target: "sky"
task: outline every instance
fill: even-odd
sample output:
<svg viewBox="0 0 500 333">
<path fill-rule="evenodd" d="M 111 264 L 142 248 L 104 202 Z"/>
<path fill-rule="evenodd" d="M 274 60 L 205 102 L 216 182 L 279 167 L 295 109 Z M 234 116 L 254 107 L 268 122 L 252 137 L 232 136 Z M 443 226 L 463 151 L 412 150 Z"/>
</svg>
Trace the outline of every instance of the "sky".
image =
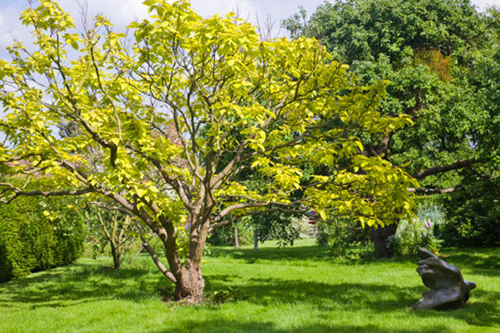
<svg viewBox="0 0 500 333">
<path fill-rule="evenodd" d="M 312 13 L 318 5 L 322 4 L 325 0 L 191 0 L 192 6 L 197 13 L 205 17 L 217 14 L 224 15 L 231 11 L 238 12 L 239 16 L 255 24 L 264 22 L 268 19 L 274 23 L 273 30 L 273 35 L 285 35 L 285 30 L 280 28 L 281 21 L 298 12 L 299 6 L 303 6 L 308 13 Z M 147 11 L 141 0 L 59 0 L 62 8 L 72 14 L 78 24 L 81 11 L 79 4 L 88 3 L 88 15 L 93 16 L 97 14 L 103 14 L 110 18 L 114 25 L 120 30 L 133 20 L 147 18 Z M 11 44 L 14 36 L 21 40 L 29 40 L 29 32 L 19 23 L 19 16 L 22 10 L 28 6 L 28 0 L 0 0 L 0 58 L 8 59 L 5 48 Z M 500 0 L 471 0 L 481 11 L 490 6 L 500 6 Z"/>
</svg>

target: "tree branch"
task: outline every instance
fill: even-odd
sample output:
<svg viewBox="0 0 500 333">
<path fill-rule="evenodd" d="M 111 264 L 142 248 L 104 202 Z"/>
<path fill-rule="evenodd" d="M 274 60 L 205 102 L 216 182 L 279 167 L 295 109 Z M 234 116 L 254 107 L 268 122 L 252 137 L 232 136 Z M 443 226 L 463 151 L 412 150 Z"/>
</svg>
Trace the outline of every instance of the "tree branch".
<svg viewBox="0 0 500 333">
<path fill-rule="evenodd" d="M 460 160 L 454 163 L 448 165 L 435 167 L 424 170 L 423 170 L 412 175 L 414 178 L 419 179 L 425 178 L 426 176 L 433 175 L 448 171 L 460 169 L 474 164 L 479 162 L 479 161 L 473 158 L 474 159 Z"/>
<path fill-rule="evenodd" d="M 78 190 L 72 190 L 50 191 L 42 191 L 38 190 L 30 191 L 25 191 L 16 187 L 12 186 L 11 184 L 5 183 L 0 183 L 0 186 L 6 187 L 3 192 L 10 190 L 16 194 L 8 200 L 1 199 L 0 202 L 8 204 L 14 200 L 18 197 L 23 196 L 42 196 L 46 197 L 57 196 L 75 196 L 82 195 L 88 193 L 93 192 L 93 189 L 89 188 L 82 189 Z"/>
<path fill-rule="evenodd" d="M 175 277 L 165 266 L 160 260 L 158 256 L 154 250 L 149 244 L 147 240 L 145 238 L 142 231 L 142 228 L 138 222 L 136 221 L 135 223 L 139 231 L 140 238 L 143 243 L 143 247 L 147 250 L 155 264 L 162 273 L 165 276 L 173 282 L 176 283 L 177 281 Z"/>
<path fill-rule="evenodd" d="M 458 186 L 450 188 L 441 189 L 431 188 L 409 188 L 408 190 L 409 192 L 418 194 L 427 195 L 439 194 L 450 193 L 463 190 L 463 186 L 459 185 Z"/>
</svg>

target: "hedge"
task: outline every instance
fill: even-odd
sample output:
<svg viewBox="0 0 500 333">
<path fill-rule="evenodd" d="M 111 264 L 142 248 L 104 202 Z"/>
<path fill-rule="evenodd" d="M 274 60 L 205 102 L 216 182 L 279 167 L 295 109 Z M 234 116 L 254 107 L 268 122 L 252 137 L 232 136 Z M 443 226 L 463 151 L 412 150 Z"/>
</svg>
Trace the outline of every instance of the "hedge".
<svg viewBox="0 0 500 333">
<path fill-rule="evenodd" d="M 0 282 L 4 282 L 15 278 L 19 278 L 27 275 L 31 272 L 43 270 L 72 263 L 82 254 L 85 235 L 85 228 L 82 215 L 67 208 L 70 199 L 52 198 L 46 199 L 27 197 L 22 197 L 9 204 L 0 204 Z"/>
</svg>

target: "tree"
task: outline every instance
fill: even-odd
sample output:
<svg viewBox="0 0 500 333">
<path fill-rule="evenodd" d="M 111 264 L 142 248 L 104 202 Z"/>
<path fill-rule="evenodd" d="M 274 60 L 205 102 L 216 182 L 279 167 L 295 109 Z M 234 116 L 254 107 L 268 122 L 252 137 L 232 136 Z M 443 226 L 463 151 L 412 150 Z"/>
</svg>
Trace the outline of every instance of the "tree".
<svg viewBox="0 0 500 333">
<path fill-rule="evenodd" d="M 391 81 L 387 87 L 387 98 L 382 104 L 381 111 L 383 115 L 392 116 L 409 115 L 414 122 L 414 126 L 393 131 L 387 135 L 371 135 L 363 137 L 366 152 L 371 156 L 380 156 L 396 165 L 405 166 L 423 186 L 412 190 L 423 195 L 456 192 L 465 189 L 464 182 L 468 181 L 467 171 L 474 166 L 489 164 L 491 160 L 489 154 L 482 154 L 478 148 L 479 141 L 485 142 L 490 141 L 492 115 L 477 97 L 477 86 L 471 82 L 469 77 L 488 40 L 483 17 L 477 13 L 468 0 L 418 0 L 381 1 L 369 0 L 349 0 L 323 4 L 308 20 L 304 10 L 286 21 L 285 25 L 293 36 L 315 36 L 337 59 L 350 65 L 353 73 L 362 79 L 363 84 L 369 84 L 377 80 L 384 79 Z M 385 245 L 387 238 L 396 231 L 395 225 L 373 231 L 376 246 L 387 256 Z M 495 145 L 488 144 L 490 152 L 495 150 Z"/>
<path fill-rule="evenodd" d="M 104 205 L 93 205 L 88 206 L 86 213 L 86 221 L 90 235 L 94 241 L 94 251 L 102 253 L 108 245 L 113 261 L 113 265 L 114 269 L 120 269 L 121 265 L 134 242 L 135 238 L 134 222 L 129 214 L 123 213 L 118 209 Z"/>
<path fill-rule="evenodd" d="M 109 21 L 100 15 L 81 36 L 68 30 L 74 27 L 73 19 L 53 1 L 41 1 L 39 8 L 28 8 L 22 15 L 22 22 L 33 30 L 34 51 L 19 42 L 9 49 L 13 61 L 2 61 L 0 75 L 1 98 L 5 114 L 0 126 L 8 141 L 0 150 L 1 161 L 10 163 L 15 172 L 26 174 L 36 172 L 45 179 L 48 187 L 43 190 L 28 191 L 9 183 L 1 183 L 3 197 L 7 203 L 20 196 L 83 195 L 91 202 L 99 196 L 110 199 L 141 221 L 142 225 L 158 235 L 164 247 L 167 267 L 151 247 L 147 248 L 160 271 L 176 285 L 175 297 L 188 303 L 202 302 L 204 283 L 201 270 L 201 261 L 207 235 L 212 230 L 244 216 L 276 211 L 303 212 L 315 207 L 322 216 L 330 209 L 340 215 L 353 216 L 370 225 L 391 223 L 412 210 L 412 197 L 407 188 L 416 184 L 409 175 L 380 158 L 363 156 L 359 133 L 387 133 L 409 123 L 406 117 L 382 117 L 377 110 L 384 91 L 383 83 L 379 82 L 370 87 L 361 87 L 346 75 L 346 68 L 333 61 L 325 49 L 312 39 L 260 41 L 252 26 L 231 16 L 203 19 L 192 11 L 188 2 L 180 1 L 170 4 L 166 1 L 147 0 L 152 19 L 130 24 L 136 41 L 129 41 L 124 34 L 114 32 Z M 252 191 L 244 179 L 237 176 L 250 168 L 270 178 L 270 182 Z M 54 125 L 70 121 L 78 123 L 77 135 L 60 138 L 54 132 Z M 329 176 L 303 173 L 301 167 L 307 163 L 326 165 L 333 171 Z M 84 152 L 99 148 L 103 153 L 99 166 L 89 165 Z M 77 60 L 69 61 L 67 47 L 79 53 Z M 323 123 L 333 121 L 338 125 L 322 131 Z M 22 159 L 29 165 L 15 164 Z"/>
<path fill-rule="evenodd" d="M 481 162 L 469 167 L 463 171 L 462 191 L 447 194 L 442 200 L 445 204 L 446 214 L 449 220 L 444 229 L 440 232 L 448 245 L 464 244 L 468 246 L 500 246 L 500 231 L 498 227 L 498 222 L 500 218 L 500 211 L 498 207 L 498 199 L 500 192 L 500 159 L 499 154 L 500 138 L 500 12 L 496 8 L 490 8 L 483 18 L 486 23 L 487 28 L 485 36 L 487 43 L 476 56 L 470 70 L 463 75 L 473 90 L 473 96 L 476 102 L 487 115 L 487 126 L 479 127 L 473 141 L 475 148 Z"/>
</svg>

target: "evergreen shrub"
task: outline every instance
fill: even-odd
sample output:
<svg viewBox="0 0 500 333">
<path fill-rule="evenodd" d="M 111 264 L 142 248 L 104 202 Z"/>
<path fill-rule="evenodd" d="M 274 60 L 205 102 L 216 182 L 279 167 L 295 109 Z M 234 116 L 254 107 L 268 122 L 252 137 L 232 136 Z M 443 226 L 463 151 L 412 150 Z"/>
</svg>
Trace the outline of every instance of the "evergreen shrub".
<svg viewBox="0 0 500 333">
<path fill-rule="evenodd" d="M 82 254 L 85 231 L 82 215 L 66 207 L 71 199 L 52 198 L 46 199 L 27 197 L 21 197 L 9 204 L 0 204 L 0 282 L 4 282 L 15 278 L 19 278 L 27 275 L 31 272 L 43 270 L 72 263 Z"/>
</svg>

